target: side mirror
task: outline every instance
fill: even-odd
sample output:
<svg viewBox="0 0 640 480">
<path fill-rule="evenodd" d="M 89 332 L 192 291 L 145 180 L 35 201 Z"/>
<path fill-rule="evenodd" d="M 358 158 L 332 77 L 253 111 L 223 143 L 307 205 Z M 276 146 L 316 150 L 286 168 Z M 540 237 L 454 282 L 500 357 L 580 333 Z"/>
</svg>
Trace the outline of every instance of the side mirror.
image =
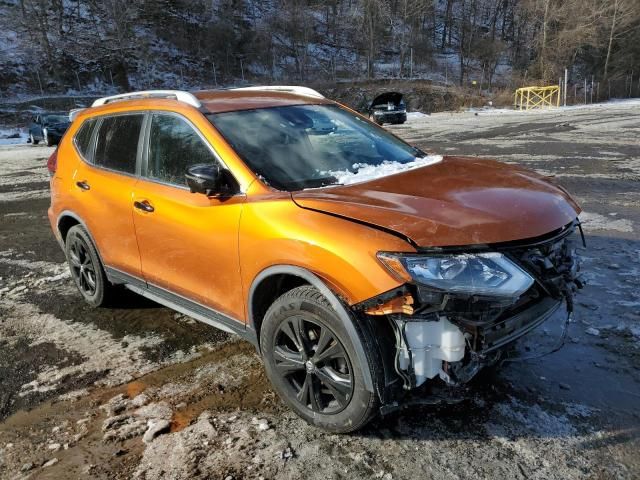
<svg viewBox="0 0 640 480">
<path fill-rule="evenodd" d="M 229 171 L 223 168 L 217 164 L 202 164 L 194 165 L 188 168 L 185 176 L 187 184 L 192 193 L 200 193 L 208 196 L 217 195 L 232 195 L 237 192 L 238 188 L 237 183 Z"/>
</svg>

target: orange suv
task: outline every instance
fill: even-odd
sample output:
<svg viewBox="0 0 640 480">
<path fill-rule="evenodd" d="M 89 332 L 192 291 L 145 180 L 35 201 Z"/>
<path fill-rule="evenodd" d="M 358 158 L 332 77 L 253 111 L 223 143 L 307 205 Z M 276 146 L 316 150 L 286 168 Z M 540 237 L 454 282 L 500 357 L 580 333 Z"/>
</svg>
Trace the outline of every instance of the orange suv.
<svg viewBox="0 0 640 480">
<path fill-rule="evenodd" d="M 563 303 L 571 313 L 573 295 L 580 286 L 574 232 L 579 230 L 578 206 L 565 190 L 531 171 L 493 161 L 432 155 L 408 144 L 353 111 L 305 87 L 252 87 L 220 91 L 147 91 L 102 98 L 83 111 L 74 112 L 75 119 L 48 163 L 51 174 L 50 224 L 67 257 L 74 281 L 85 300 L 96 308 L 114 300 L 122 286 L 194 318 L 247 339 L 256 346 L 275 390 L 296 413 L 311 423 L 336 433 L 357 430 L 377 414 L 426 396 L 433 389 L 465 384 L 483 367 L 501 362 L 510 344 L 552 316 Z"/>
</svg>

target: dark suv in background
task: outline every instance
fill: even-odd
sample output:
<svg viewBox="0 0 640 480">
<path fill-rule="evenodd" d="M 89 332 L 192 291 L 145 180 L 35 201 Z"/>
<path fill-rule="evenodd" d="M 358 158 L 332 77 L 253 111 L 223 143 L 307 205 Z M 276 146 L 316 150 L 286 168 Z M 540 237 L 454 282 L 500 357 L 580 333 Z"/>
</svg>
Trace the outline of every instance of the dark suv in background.
<svg viewBox="0 0 640 480">
<path fill-rule="evenodd" d="M 383 125 L 384 123 L 399 124 L 405 123 L 407 119 L 406 106 L 401 93 L 397 92 L 385 92 L 373 98 L 375 99 L 368 105 L 368 111 L 369 119 L 379 125 Z"/>
<path fill-rule="evenodd" d="M 29 129 L 29 142 L 36 145 L 42 140 L 48 146 L 57 145 L 70 124 L 68 113 L 61 113 L 48 113 L 36 115 L 33 119 Z"/>
</svg>

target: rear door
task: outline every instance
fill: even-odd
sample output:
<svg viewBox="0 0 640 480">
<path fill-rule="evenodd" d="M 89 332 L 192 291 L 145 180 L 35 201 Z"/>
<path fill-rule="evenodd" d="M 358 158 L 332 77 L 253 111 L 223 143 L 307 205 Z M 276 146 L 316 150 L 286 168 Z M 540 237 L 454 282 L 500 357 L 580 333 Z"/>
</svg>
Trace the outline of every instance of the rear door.
<svg viewBox="0 0 640 480">
<path fill-rule="evenodd" d="M 139 147 L 145 115 L 141 113 L 127 113 L 102 117 L 95 121 L 95 125 L 87 124 L 87 128 L 91 127 L 91 136 L 88 145 L 85 137 L 88 133 L 83 126 L 76 136 L 74 140 L 83 160 L 74 173 L 71 187 L 75 197 L 74 204 L 79 215 L 86 223 L 97 246 L 105 265 L 141 278 L 140 260 L 133 223 L 133 191 L 137 180 L 136 174 L 139 170 Z"/>
<path fill-rule="evenodd" d="M 223 198 L 190 193 L 185 180 L 186 169 L 191 165 L 221 162 L 210 145 L 192 123 L 176 113 L 157 112 L 150 115 L 147 136 L 146 162 L 135 190 L 134 223 L 140 251 L 142 272 L 150 287 L 159 287 L 236 319 L 244 318 L 238 251 L 238 229 L 244 194 Z"/>
</svg>

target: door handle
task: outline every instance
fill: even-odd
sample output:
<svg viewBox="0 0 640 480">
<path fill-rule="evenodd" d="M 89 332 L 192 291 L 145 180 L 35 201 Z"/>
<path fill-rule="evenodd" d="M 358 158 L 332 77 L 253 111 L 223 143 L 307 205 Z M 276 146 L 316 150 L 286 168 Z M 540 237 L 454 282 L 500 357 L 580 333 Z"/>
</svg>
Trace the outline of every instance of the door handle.
<svg viewBox="0 0 640 480">
<path fill-rule="evenodd" d="M 85 180 L 76 182 L 76 186 L 85 191 L 90 190 L 90 186 Z"/>
<path fill-rule="evenodd" d="M 155 211 L 154 207 L 146 200 L 141 202 L 139 201 L 135 201 L 133 205 L 134 205 L 134 207 L 145 212 L 146 212 L 150 213 Z"/>
</svg>

